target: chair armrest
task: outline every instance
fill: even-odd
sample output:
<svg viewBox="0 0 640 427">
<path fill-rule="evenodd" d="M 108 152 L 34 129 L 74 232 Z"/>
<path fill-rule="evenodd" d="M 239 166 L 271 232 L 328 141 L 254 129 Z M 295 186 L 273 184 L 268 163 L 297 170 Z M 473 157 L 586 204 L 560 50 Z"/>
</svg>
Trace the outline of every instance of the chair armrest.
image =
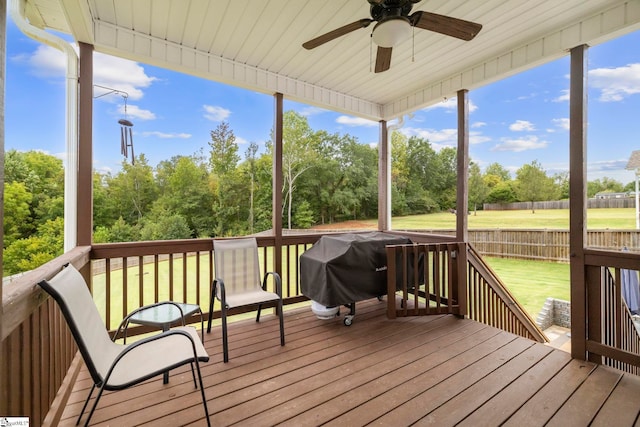
<svg viewBox="0 0 640 427">
<path fill-rule="evenodd" d="M 219 300 L 224 304 L 222 305 L 226 304 L 226 292 L 224 283 L 223 279 L 219 278 L 215 278 L 213 282 L 212 291 L 212 295 L 211 297 L 212 299 L 217 297 L 216 292 L 216 286 L 217 284 L 220 288 L 220 296 Z"/>
<path fill-rule="evenodd" d="M 104 383 L 107 384 L 114 370 L 117 366 L 119 362 L 132 352 L 141 351 L 143 347 L 155 341 L 166 339 L 173 336 L 180 336 L 185 338 L 190 343 L 193 356 L 193 362 L 200 360 L 196 347 L 196 343 L 194 339 L 186 330 L 174 329 L 142 339 L 126 346 L 117 356 L 113 361 L 104 379 Z M 163 369 L 149 373 L 136 378 L 132 378 L 129 385 L 132 385 L 158 375 L 163 372 L 172 367 L 172 365 L 168 365 Z M 202 358 L 203 362 L 208 360 L 208 355 L 206 358 Z"/>
<path fill-rule="evenodd" d="M 276 272 L 267 272 L 264 276 L 262 286 L 263 290 L 267 291 L 266 290 L 267 280 L 269 276 L 273 276 L 275 283 L 276 292 L 281 299 L 282 299 L 282 283 L 280 275 Z"/>
</svg>

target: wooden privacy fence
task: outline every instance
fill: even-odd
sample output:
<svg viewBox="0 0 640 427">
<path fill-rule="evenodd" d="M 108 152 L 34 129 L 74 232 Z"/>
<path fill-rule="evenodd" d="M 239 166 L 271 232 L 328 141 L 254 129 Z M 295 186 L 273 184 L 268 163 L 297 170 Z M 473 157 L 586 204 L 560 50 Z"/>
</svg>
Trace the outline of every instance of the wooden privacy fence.
<svg viewBox="0 0 640 427">
<path fill-rule="evenodd" d="M 389 318 L 438 314 L 446 313 L 466 316 L 473 320 L 540 342 L 547 342 L 547 338 L 507 289 L 497 276 L 472 247 L 464 243 L 448 243 L 397 245 L 387 246 L 387 314 Z M 401 303 L 397 302 L 396 294 L 401 295 Z"/>
<path fill-rule="evenodd" d="M 564 209 L 569 209 L 569 200 L 562 200 L 560 201 L 549 201 L 527 202 L 499 203 L 490 204 L 488 203 L 483 204 L 483 210 L 525 210 Z M 592 209 L 603 208 L 635 208 L 635 197 L 622 197 L 620 198 L 609 198 L 605 199 L 601 198 L 597 199 L 596 198 L 588 199 L 587 203 L 587 207 Z"/>
<path fill-rule="evenodd" d="M 570 239 L 569 230 L 555 230 L 525 229 L 519 230 L 501 229 L 476 229 L 468 231 L 469 240 L 477 251 L 484 256 L 488 256 L 534 260 L 543 260 L 563 262 L 569 262 L 569 245 Z M 597 249 L 620 250 L 625 246 L 631 249 L 640 247 L 640 230 L 587 230 L 586 247 Z"/>
</svg>

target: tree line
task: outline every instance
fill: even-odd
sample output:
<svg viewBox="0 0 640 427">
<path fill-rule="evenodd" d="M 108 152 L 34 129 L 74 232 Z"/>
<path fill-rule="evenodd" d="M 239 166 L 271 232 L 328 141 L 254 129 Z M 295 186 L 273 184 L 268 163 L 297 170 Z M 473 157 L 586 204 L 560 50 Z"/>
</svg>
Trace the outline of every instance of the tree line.
<svg viewBox="0 0 640 427">
<path fill-rule="evenodd" d="M 251 234 L 270 229 L 272 224 L 272 175 L 273 141 L 268 141 L 262 153 L 256 143 L 250 142 L 242 154 L 230 124 L 223 122 L 211 131 L 207 150 L 162 161 L 153 168 L 143 153 L 131 164 L 123 161 L 121 170 L 114 174 L 95 171 L 93 175 L 94 243 L 236 236 Z M 305 117 L 293 111 L 286 111 L 283 122 L 283 208 L 281 214 L 285 229 L 300 229 L 352 219 L 377 218 L 378 184 L 378 147 L 362 144 L 353 136 L 312 129 Z M 5 155 L 4 274 L 9 275 L 32 269 L 61 254 L 63 250 L 64 173 L 62 160 L 39 151 L 22 152 L 10 149 Z M 434 149 L 428 140 L 395 132 L 391 136 L 392 180 L 392 212 L 394 216 L 432 213 L 456 208 L 457 151 L 453 148 Z M 513 178 L 507 169 L 497 163 L 489 164 L 482 173 L 478 164 L 470 161 L 469 178 L 469 207 L 474 210 L 487 203 L 568 199 L 568 174 L 549 176 L 537 161 L 521 166 Z M 614 180 L 606 178 L 587 183 L 590 197 L 601 191 L 619 192 L 634 187 L 632 182 L 626 187 Z"/>
</svg>

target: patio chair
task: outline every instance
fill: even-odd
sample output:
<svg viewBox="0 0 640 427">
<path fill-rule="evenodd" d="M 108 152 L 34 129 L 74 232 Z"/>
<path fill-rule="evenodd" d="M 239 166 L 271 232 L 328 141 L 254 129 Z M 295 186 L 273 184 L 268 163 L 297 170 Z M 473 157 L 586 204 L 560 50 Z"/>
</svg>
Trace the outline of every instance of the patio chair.
<svg viewBox="0 0 640 427">
<path fill-rule="evenodd" d="M 285 345 L 283 315 L 282 286 L 279 274 L 272 272 L 267 272 L 260 283 L 260 270 L 256 238 L 241 238 L 243 239 L 213 240 L 215 268 L 215 279 L 212 284 L 209 312 L 207 327 L 207 333 L 211 332 L 211 324 L 215 298 L 221 302 L 222 335 L 223 345 L 223 358 L 225 363 L 229 361 L 228 350 L 227 321 L 228 309 L 247 306 L 257 306 L 256 322 L 260 321 L 260 315 L 263 304 L 275 305 L 279 314 L 281 347 Z M 275 293 L 266 291 L 268 276 L 272 276 L 275 284 Z"/>
<path fill-rule="evenodd" d="M 186 364 L 191 364 L 192 372 L 195 364 L 207 422 L 210 426 L 208 410 L 199 363 L 208 361 L 209 357 L 194 327 L 180 327 L 142 339 L 132 344 L 118 344 L 111 339 L 95 305 L 84 278 L 73 266 L 68 265 L 51 280 L 44 280 L 38 283 L 58 304 L 64 316 L 94 383 L 81 411 L 76 424 L 79 424 L 83 414 L 96 387 L 98 388 L 98 393 L 85 423 L 87 427 L 104 390 L 120 390 L 132 386 Z M 198 387 L 193 373 L 194 384 Z"/>
</svg>

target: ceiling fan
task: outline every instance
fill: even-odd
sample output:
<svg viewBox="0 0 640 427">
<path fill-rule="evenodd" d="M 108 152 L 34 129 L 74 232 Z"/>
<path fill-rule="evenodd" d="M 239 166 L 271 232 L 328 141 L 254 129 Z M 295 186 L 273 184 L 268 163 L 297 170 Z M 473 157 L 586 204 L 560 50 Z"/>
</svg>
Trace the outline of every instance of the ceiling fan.
<svg viewBox="0 0 640 427">
<path fill-rule="evenodd" d="M 333 30 L 308 41 L 301 45 L 306 49 L 312 49 L 358 29 L 368 27 L 372 22 L 376 22 L 371 35 L 373 42 L 378 45 L 374 72 L 378 73 L 388 70 L 390 66 L 392 50 L 393 46 L 409 37 L 413 27 L 432 31 L 467 41 L 473 39 L 481 29 L 482 25 L 468 21 L 424 11 L 417 11 L 410 14 L 413 5 L 421 0 L 367 0 L 370 5 L 371 18 L 364 18 Z"/>
</svg>

